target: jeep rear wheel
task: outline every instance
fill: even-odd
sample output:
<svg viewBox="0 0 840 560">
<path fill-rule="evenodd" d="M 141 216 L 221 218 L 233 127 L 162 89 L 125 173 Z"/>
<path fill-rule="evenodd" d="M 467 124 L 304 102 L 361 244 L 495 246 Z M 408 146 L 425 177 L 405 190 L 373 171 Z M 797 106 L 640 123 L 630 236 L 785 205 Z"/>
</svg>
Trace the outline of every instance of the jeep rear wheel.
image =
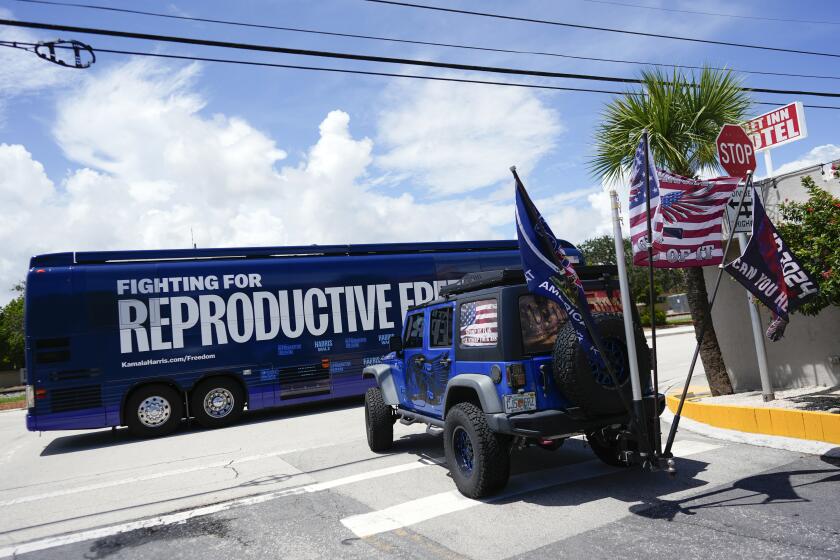
<svg viewBox="0 0 840 560">
<path fill-rule="evenodd" d="M 384 402 L 381 390 L 377 387 L 372 387 L 367 390 L 365 397 L 365 412 L 366 432 L 368 444 L 370 449 L 375 452 L 387 451 L 393 444 L 393 432 L 394 416 L 392 408 Z"/>
<path fill-rule="evenodd" d="M 563 394 L 590 415 L 610 415 L 625 412 L 620 393 L 624 393 L 629 401 L 631 394 L 631 387 L 626 340 L 622 315 L 607 313 L 595 313 L 593 319 L 604 343 L 607 356 L 612 364 L 618 378 L 618 388 L 613 382 L 604 366 L 590 361 L 589 357 L 578 341 L 577 334 L 570 320 L 565 323 L 557 337 L 553 352 L 553 368 L 555 381 Z M 650 358 L 646 341 L 640 328 L 635 330 L 637 355 L 641 385 L 643 390 L 650 385 Z"/>
<path fill-rule="evenodd" d="M 444 434 L 444 446 L 447 463 L 458 490 L 464 495 L 470 498 L 481 498 L 500 491 L 507 483 L 510 472 L 510 463 L 507 436 L 495 433 L 489 428 L 483 410 L 471 403 L 460 403 L 449 410 L 446 416 Z"/>
</svg>

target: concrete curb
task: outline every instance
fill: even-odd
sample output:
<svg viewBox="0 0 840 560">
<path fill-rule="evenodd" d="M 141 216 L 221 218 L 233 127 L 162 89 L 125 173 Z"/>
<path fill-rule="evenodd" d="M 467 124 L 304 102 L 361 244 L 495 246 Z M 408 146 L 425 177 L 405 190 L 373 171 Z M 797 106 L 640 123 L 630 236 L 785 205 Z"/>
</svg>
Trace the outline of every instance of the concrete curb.
<svg viewBox="0 0 840 560">
<path fill-rule="evenodd" d="M 681 417 L 680 430 L 684 430 L 711 438 L 732 442 L 784 450 L 792 452 L 832 457 L 840 457 L 840 447 L 830 443 L 785 437 L 750 433 L 718 428 L 685 417 Z M 667 407 L 661 416 L 662 420 L 671 424 L 673 420 L 673 414 Z"/>
<path fill-rule="evenodd" d="M 773 436 L 833 444 L 840 444 L 840 414 L 766 407 L 755 407 L 732 405 L 709 404 L 687 399 L 683 407 L 682 416 L 704 424 L 718 428 L 768 436 Z M 666 404 L 672 413 L 676 412 L 679 402 L 678 395 L 666 395 Z"/>
</svg>

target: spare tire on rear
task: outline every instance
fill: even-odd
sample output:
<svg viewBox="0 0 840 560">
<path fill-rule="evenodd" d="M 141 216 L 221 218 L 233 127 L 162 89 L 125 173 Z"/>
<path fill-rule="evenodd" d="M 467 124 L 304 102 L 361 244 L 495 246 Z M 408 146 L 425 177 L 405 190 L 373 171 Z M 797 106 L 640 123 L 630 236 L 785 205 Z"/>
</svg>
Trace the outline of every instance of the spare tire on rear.
<svg viewBox="0 0 840 560">
<path fill-rule="evenodd" d="M 629 363 L 622 315 L 613 313 L 595 313 L 593 318 L 619 382 L 618 388 L 613 383 L 606 368 L 590 362 L 590 358 L 581 346 L 571 321 L 566 321 L 557 336 L 552 354 L 554 379 L 560 391 L 576 405 L 592 416 L 618 414 L 625 412 L 619 391 L 625 394 L 629 403 L 632 398 Z M 650 357 L 648 347 L 641 328 L 636 327 L 635 332 L 637 354 L 642 391 L 646 390 L 650 384 Z"/>
</svg>

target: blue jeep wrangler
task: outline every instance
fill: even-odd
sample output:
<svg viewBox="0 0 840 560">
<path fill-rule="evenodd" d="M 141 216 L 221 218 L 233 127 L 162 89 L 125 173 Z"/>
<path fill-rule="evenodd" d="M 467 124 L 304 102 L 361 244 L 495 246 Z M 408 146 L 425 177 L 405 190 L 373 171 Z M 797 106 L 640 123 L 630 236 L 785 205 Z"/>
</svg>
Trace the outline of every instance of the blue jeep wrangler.
<svg viewBox="0 0 840 560">
<path fill-rule="evenodd" d="M 393 444 L 393 426 L 398 419 L 402 424 L 425 423 L 431 433 L 443 433 L 446 460 L 460 493 L 477 499 L 499 491 L 508 483 L 511 451 L 531 444 L 554 450 L 568 437 L 585 433 L 593 452 L 609 465 L 628 466 L 638 448 L 627 428 L 630 420 L 619 392 L 631 393 L 624 327 L 620 313 L 596 311 L 593 316 L 618 375 L 618 388 L 603 367 L 594 367 L 579 346 L 575 330 L 558 304 L 528 292 L 521 269 L 470 273 L 457 283 L 442 288 L 439 299 L 410 308 L 405 316 L 403 336 L 391 338 L 390 352 L 380 364 L 365 368 L 363 375 L 376 378 L 377 386 L 366 391 L 365 408 L 367 439 L 371 450 L 382 453 Z M 619 296 L 614 267 L 578 267 L 578 272 L 596 309 L 615 310 Z M 663 406 L 656 407 L 650 385 L 650 357 L 638 317 L 634 317 L 640 369 L 648 416 L 661 414 Z"/>
</svg>

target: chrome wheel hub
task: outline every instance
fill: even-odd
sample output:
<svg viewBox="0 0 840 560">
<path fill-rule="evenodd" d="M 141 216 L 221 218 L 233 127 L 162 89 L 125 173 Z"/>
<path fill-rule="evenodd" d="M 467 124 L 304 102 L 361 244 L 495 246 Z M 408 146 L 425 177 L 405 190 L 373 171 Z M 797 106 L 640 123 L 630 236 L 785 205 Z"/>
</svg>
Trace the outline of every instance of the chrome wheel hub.
<svg viewBox="0 0 840 560">
<path fill-rule="evenodd" d="M 140 404 L 138 408 L 138 418 L 143 425 L 147 427 L 154 428 L 158 427 L 167 422 L 171 416 L 172 412 L 171 406 L 168 400 L 160 396 L 155 395 L 146 398 Z"/>
<path fill-rule="evenodd" d="M 233 394 L 228 390 L 224 388 L 214 388 L 207 393 L 204 399 L 203 406 L 204 412 L 209 416 L 213 418 L 222 418 L 230 414 L 234 407 L 235 403 Z"/>
</svg>

